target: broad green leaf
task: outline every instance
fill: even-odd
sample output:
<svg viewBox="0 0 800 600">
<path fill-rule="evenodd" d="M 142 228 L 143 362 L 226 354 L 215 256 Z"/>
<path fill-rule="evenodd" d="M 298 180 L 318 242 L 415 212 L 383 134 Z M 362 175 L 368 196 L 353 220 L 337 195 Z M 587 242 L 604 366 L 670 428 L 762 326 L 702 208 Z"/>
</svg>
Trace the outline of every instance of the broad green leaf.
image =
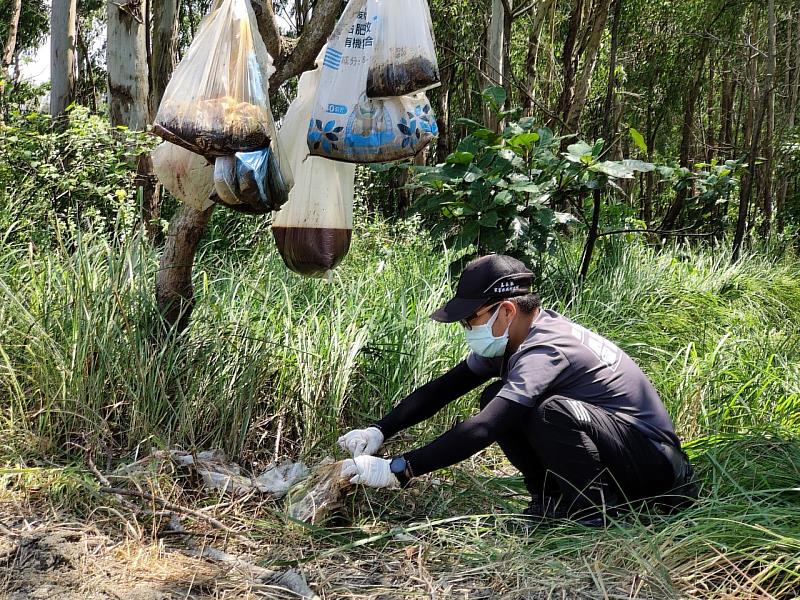
<svg viewBox="0 0 800 600">
<path fill-rule="evenodd" d="M 633 178 L 633 171 L 622 164 L 622 163 L 614 161 L 604 161 L 590 166 L 589 169 L 592 171 L 602 173 L 610 177 L 617 178 Z"/>
<path fill-rule="evenodd" d="M 540 189 L 538 185 L 533 182 L 527 181 L 512 183 L 508 188 L 516 192 L 533 193 L 539 193 Z"/>
<path fill-rule="evenodd" d="M 494 211 L 489 211 L 481 214 L 477 222 L 482 226 L 487 227 L 496 227 L 498 220 L 498 214 Z"/>
<path fill-rule="evenodd" d="M 651 163 L 633 159 L 626 159 L 621 162 L 625 167 L 632 170 L 646 173 L 655 170 L 655 164 Z"/>
<path fill-rule="evenodd" d="M 501 86 L 493 86 L 485 89 L 482 94 L 484 98 L 490 103 L 495 110 L 499 110 L 501 106 L 505 103 L 507 96 L 506 90 Z"/>
<path fill-rule="evenodd" d="M 510 137 L 507 141 L 508 144 L 513 147 L 524 147 L 530 149 L 533 144 L 539 140 L 539 135 L 535 132 L 523 132 Z"/>
<path fill-rule="evenodd" d="M 567 147 L 567 154 L 571 156 L 576 157 L 579 159 L 587 155 L 592 155 L 592 147 L 583 141 L 579 141 Z"/>
<path fill-rule="evenodd" d="M 494 203 L 500 205 L 505 205 L 510 204 L 514 200 L 513 196 L 510 191 L 504 190 L 494 195 Z"/>
<path fill-rule="evenodd" d="M 448 164 L 459 165 L 467 165 L 471 163 L 475 155 L 470 152 L 457 151 L 447 156 L 446 161 Z"/>
<path fill-rule="evenodd" d="M 643 136 L 635 128 L 631 127 L 629 131 L 631 137 L 633 141 L 636 145 L 643 153 L 648 154 L 648 148 Z"/>
</svg>

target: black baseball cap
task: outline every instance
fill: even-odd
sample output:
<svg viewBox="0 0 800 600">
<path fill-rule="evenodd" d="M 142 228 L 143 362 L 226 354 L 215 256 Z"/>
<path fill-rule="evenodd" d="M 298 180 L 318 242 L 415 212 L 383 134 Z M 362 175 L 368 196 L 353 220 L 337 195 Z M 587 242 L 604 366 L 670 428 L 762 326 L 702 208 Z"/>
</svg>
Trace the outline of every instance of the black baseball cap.
<svg viewBox="0 0 800 600">
<path fill-rule="evenodd" d="M 453 323 L 470 317 L 480 308 L 491 301 L 529 294 L 533 280 L 533 273 L 521 261 L 506 255 L 491 254 L 472 261 L 465 267 L 460 276 L 455 297 L 430 315 L 433 320 L 446 323 Z"/>
</svg>

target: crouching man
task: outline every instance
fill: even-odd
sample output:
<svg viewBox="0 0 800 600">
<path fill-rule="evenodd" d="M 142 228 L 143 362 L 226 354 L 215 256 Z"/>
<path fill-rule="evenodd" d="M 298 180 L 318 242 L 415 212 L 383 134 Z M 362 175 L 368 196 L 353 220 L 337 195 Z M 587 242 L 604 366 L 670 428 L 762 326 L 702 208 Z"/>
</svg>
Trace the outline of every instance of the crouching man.
<svg viewBox="0 0 800 600">
<path fill-rule="evenodd" d="M 496 442 L 512 464 L 521 472 L 532 500 L 524 513 L 532 517 L 571 518 L 587 525 L 603 525 L 604 517 L 628 502 L 651 498 L 666 508 L 677 508 L 697 497 L 692 468 L 682 450 L 669 416 L 653 385 L 628 355 L 611 342 L 551 310 L 541 308 L 539 297 L 531 292 L 532 272 L 515 258 L 489 254 L 470 263 L 460 276 L 455 297 L 430 316 L 439 323 L 461 323 L 471 352 L 464 361 L 403 399 L 392 411 L 371 426 L 346 433 L 337 441 L 355 457 L 345 462 L 341 472 L 353 482 L 377 488 L 408 484 L 412 478 L 458 463 Z M 424 446 L 389 459 L 373 456 L 387 438 L 434 415 L 445 405 L 494 378 L 499 379 L 482 389 L 479 412 Z"/>
</svg>

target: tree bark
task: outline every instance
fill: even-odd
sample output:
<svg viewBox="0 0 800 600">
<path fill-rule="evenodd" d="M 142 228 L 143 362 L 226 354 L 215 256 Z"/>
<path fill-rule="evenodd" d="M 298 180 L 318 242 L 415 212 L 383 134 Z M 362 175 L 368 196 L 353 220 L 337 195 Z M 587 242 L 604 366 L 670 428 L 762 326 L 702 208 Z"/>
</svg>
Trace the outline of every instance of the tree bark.
<svg viewBox="0 0 800 600">
<path fill-rule="evenodd" d="M 143 0 L 108 0 L 107 7 L 108 28 L 107 53 L 108 86 L 109 92 L 109 114 L 112 125 L 123 125 L 132 130 L 144 130 L 149 122 L 148 99 L 148 82 L 145 41 L 144 8 Z"/>
<path fill-rule="evenodd" d="M 612 138 L 616 132 L 612 116 L 612 108 L 616 76 L 616 66 L 618 39 L 619 22 L 622 5 L 623 0 L 614 0 L 614 10 L 611 37 L 611 45 L 608 66 L 609 72 L 607 82 L 606 96 L 604 101 L 603 116 L 603 137 L 606 143 L 606 148 L 612 147 Z"/>
<path fill-rule="evenodd" d="M 15 53 L 19 23 L 22 6 L 22 0 L 13 0 L 11 19 L 8 25 L 8 33 L 2 57 L 2 62 L 0 65 L 0 76 L 7 78 L 10 66 L 13 61 Z"/>
<path fill-rule="evenodd" d="M 504 50 L 506 46 L 506 9 L 503 0 L 492 0 L 490 22 L 486 34 L 486 58 L 485 71 L 486 77 L 485 86 L 499 85 L 506 87 L 506 74 L 504 74 Z M 488 106 L 484 106 L 483 113 L 484 125 L 493 131 L 497 131 L 500 125 L 496 114 L 490 110 Z"/>
<path fill-rule="evenodd" d="M 308 20 L 298 38 L 291 39 L 281 36 L 270 0 L 250 0 L 256 10 L 259 30 L 270 54 L 273 58 L 276 70 L 270 79 L 270 90 L 276 90 L 287 80 L 313 68 L 316 57 L 332 31 L 341 12 L 342 6 L 341 0 L 318 0 Z"/>
<path fill-rule="evenodd" d="M 584 281 L 588 273 L 595 244 L 598 237 L 598 232 L 599 220 L 602 202 L 601 192 L 598 188 L 593 191 L 593 205 L 592 220 L 583 251 L 580 270 L 578 276 L 579 281 Z"/>
<path fill-rule="evenodd" d="M 586 44 L 582 48 L 583 57 L 581 70 L 576 79 L 574 96 L 567 107 L 565 122 L 567 132 L 577 132 L 579 128 L 581 115 L 585 106 L 592 78 L 597 62 L 600 46 L 608 15 L 611 0 L 598 0 L 593 4 L 587 27 L 588 36 Z"/>
<path fill-rule="evenodd" d="M 150 117 L 154 117 L 162 98 L 165 89 L 174 69 L 180 12 L 180 0 L 152 0 L 153 6 L 152 57 L 150 64 Z"/>
<path fill-rule="evenodd" d="M 572 101 L 574 94 L 574 82 L 577 58 L 574 56 L 576 42 L 580 29 L 584 0 L 575 0 L 570 15 L 568 32 L 563 45 L 562 54 L 562 74 L 563 86 L 555 112 L 566 124 L 569 111 L 569 107 Z"/>
<path fill-rule="evenodd" d="M 76 25 L 76 0 L 53 0 L 51 14 L 51 80 L 50 113 L 53 117 L 60 117 L 74 100 L 75 96 L 75 67 Z"/>
<path fill-rule="evenodd" d="M 168 325 L 182 332 L 188 325 L 194 304 L 192 278 L 192 272 L 194 257 L 214 208 L 213 206 L 203 212 L 183 205 L 178 210 L 171 221 L 160 261 L 156 279 L 156 299 L 162 315 Z"/>
<path fill-rule="evenodd" d="M 755 158 L 758 151 L 760 135 L 767 106 L 767 97 L 769 90 L 767 89 L 760 104 L 759 113 L 754 126 L 748 154 L 749 165 L 748 170 L 749 176 L 742 179 L 740 198 L 735 235 L 733 242 L 732 262 L 738 262 L 747 227 L 747 218 L 750 206 L 750 201 L 755 179 Z"/>
<path fill-rule="evenodd" d="M 732 123 L 733 103 L 735 95 L 735 81 L 731 74 L 731 66 L 730 59 L 726 57 L 722 66 L 722 83 L 720 105 L 720 128 L 718 136 L 721 157 L 729 158 L 733 156 L 732 137 Z"/>
<path fill-rule="evenodd" d="M 774 0 L 768 0 L 768 54 L 766 68 L 766 115 L 767 123 L 763 149 L 765 158 L 765 162 L 763 166 L 763 219 L 762 235 L 768 236 L 770 231 L 773 211 L 772 201 L 772 174 L 774 159 L 775 97 L 775 79 L 777 56 L 775 7 Z"/>
<path fill-rule="evenodd" d="M 695 108 L 701 89 L 701 85 L 705 68 L 705 62 L 709 46 L 708 38 L 704 36 L 694 57 L 695 71 L 684 94 L 682 136 L 679 160 L 680 167 L 689 167 L 692 142 Z M 677 192 L 675 199 L 668 209 L 660 227 L 663 230 L 673 230 L 689 194 L 689 190 L 685 188 Z"/>
<path fill-rule="evenodd" d="M 795 44 L 793 60 L 788 56 L 786 65 L 789 93 L 789 99 L 787 113 L 787 129 L 791 130 L 795 127 L 796 113 L 800 99 L 800 10 L 794 14 L 797 28 L 794 36 Z M 788 191 L 788 178 L 782 173 L 780 186 L 776 201 L 776 227 L 779 232 L 783 232 L 784 224 L 784 209 L 785 201 Z M 788 45 L 791 49 L 792 36 L 788 35 Z M 790 33 L 792 25 L 790 17 L 788 26 Z"/>
<path fill-rule="evenodd" d="M 454 73 L 455 65 L 445 66 L 440 70 L 441 80 L 441 85 L 436 91 L 436 96 L 438 100 L 437 112 L 436 117 L 439 130 L 439 135 L 436 142 L 436 163 L 443 163 L 451 152 L 450 137 L 450 88 Z"/>
<path fill-rule="evenodd" d="M 527 51 L 525 63 L 525 72 L 523 77 L 525 88 L 521 100 L 522 105 L 525 116 L 532 116 L 533 112 L 533 103 L 536 97 L 536 85 L 537 77 L 536 77 L 539 53 L 541 31 L 546 17 L 555 0 L 542 0 L 537 4 L 533 4 L 531 8 L 532 14 L 532 26 L 529 33 Z"/>
</svg>

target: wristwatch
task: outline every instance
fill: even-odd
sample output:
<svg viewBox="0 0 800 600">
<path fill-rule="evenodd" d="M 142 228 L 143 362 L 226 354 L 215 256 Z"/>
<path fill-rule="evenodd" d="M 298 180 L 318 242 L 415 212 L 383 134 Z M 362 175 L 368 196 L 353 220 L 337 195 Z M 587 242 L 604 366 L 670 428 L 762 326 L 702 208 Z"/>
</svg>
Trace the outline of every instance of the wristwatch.
<svg viewBox="0 0 800 600">
<path fill-rule="evenodd" d="M 402 456 L 392 457 L 390 461 L 390 470 L 396 477 L 401 486 L 402 487 L 406 487 L 409 483 L 413 475 L 409 462 Z"/>
</svg>

